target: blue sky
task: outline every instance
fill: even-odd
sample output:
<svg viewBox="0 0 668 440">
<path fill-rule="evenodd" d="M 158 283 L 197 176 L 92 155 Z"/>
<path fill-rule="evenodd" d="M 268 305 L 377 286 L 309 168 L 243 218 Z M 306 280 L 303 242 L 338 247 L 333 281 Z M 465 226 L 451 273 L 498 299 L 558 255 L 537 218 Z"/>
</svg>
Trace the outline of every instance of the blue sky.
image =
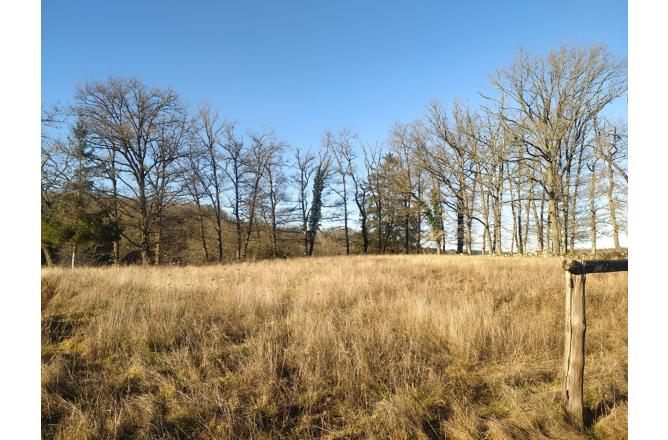
<svg viewBox="0 0 668 440">
<path fill-rule="evenodd" d="M 42 2 L 42 104 L 69 103 L 77 83 L 114 76 L 136 76 L 150 85 L 171 86 L 191 105 L 206 101 L 244 129 L 275 129 L 278 136 L 293 145 L 318 146 L 324 131 L 350 127 L 369 143 L 384 137 L 394 121 L 408 122 L 422 116 L 429 100 L 437 99 L 448 105 L 456 98 L 474 105 L 480 101 L 476 93 L 489 88 L 487 76 L 511 61 L 520 46 L 533 53 L 545 53 L 563 43 L 582 45 L 600 43 L 619 56 L 627 56 L 627 3 L 623 1 L 440 1 L 187 1 L 50 1 Z M 626 102 L 618 103 L 609 112 L 615 118 L 626 118 Z"/>
</svg>

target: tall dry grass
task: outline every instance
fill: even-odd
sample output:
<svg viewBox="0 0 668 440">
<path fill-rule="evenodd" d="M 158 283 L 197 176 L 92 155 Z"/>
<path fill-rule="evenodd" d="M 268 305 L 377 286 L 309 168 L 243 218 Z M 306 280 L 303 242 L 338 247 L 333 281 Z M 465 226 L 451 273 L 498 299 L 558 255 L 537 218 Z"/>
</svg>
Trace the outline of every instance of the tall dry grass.
<svg viewBox="0 0 668 440">
<path fill-rule="evenodd" d="M 558 260 L 542 258 L 401 256 L 315 258 L 210 267 L 45 269 L 42 273 L 42 430 L 45 438 L 77 439 L 90 438 L 339 438 L 472 439 L 626 437 L 627 376 L 627 274 L 589 275 L 587 282 L 588 321 L 585 384 L 588 430 L 582 434 L 567 426 L 559 406 L 563 318 L 563 276 Z"/>
</svg>

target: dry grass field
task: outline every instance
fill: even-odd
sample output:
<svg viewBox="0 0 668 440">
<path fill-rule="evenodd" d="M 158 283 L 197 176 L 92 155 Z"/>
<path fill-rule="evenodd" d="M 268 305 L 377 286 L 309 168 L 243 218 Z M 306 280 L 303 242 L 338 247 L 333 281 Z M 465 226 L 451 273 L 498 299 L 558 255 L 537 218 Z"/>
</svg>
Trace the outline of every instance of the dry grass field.
<svg viewBox="0 0 668 440">
<path fill-rule="evenodd" d="M 42 276 L 42 437 L 68 439 L 183 438 L 223 439 L 228 438 L 351 438 L 446 439 L 626 438 L 627 422 L 627 273 L 588 275 L 587 346 L 585 376 L 586 433 L 578 433 L 567 425 L 560 408 L 560 374 L 563 345 L 563 275 L 559 260 L 547 258 L 430 256 L 374 256 L 370 257 L 330 257 L 202 267 L 43 269 Z"/>
</svg>

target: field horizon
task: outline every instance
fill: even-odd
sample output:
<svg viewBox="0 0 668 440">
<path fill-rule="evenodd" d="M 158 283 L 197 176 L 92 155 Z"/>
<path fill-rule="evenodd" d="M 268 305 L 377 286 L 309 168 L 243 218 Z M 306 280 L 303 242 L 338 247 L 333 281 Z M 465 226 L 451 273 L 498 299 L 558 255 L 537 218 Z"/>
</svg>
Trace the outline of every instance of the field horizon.
<svg viewBox="0 0 668 440">
<path fill-rule="evenodd" d="M 558 257 L 521 257 L 400 255 L 300 258 L 219 265 L 170 267 L 42 268 L 42 437 L 75 439 L 110 438 L 408 438 L 439 439 L 627 438 L 627 272 L 587 276 L 587 318 L 585 378 L 585 431 L 577 431 L 567 423 L 560 405 L 564 314 L 564 274 Z"/>
</svg>

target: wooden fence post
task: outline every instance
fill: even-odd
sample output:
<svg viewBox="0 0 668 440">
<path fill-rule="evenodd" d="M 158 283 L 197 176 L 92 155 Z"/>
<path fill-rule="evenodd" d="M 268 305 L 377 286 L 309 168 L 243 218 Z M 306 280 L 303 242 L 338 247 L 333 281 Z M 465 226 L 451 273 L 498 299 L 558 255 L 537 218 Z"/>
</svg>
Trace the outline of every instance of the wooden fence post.
<svg viewBox="0 0 668 440">
<path fill-rule="evenodd" d="M 565 271 L 565 321 L 564 344 L 564 361 L 563 404 L 566 415 L 571 424 L 582 430 L 584 426 L 584 400 L 583 402 L 586 321 L 585 306 L 585 295 L 586 273 L 602 273 L 628 271 L 628 260 L 589 260 L 585 261 L 569 260 L 563 260 L 562 267 Z"/>
<path fill-rule="evenodd" d="M 583 380 L 584 373 L 586 321 L 585 308 L 585 293 L 586 273 L 576 274 L 566 271 L 565 276 L 566 285 L 565 292 L 565 323 L 564 346 L 564 360 L 563 405 L 567 416 L 572 424 L 579 429 L 583 429 L 584 423 Z"/>
</svg>

